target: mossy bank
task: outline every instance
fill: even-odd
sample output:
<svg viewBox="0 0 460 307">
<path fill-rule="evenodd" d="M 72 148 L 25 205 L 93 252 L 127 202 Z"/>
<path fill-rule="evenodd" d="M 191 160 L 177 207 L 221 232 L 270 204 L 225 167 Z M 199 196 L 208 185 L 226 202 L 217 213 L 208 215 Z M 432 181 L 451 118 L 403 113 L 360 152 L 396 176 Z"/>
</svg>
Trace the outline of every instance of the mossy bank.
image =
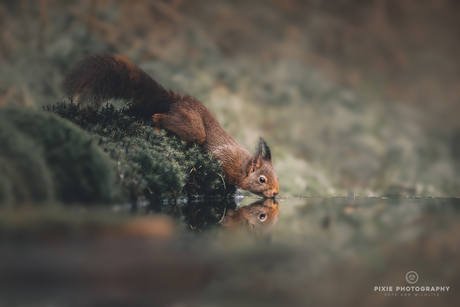
<svg viewBox="0 0 460 307">
<path fill-rule="evenodd" d="M 30 202 L 35 203 L 51 202 L 88 204 L 93 203 L 116 203 L 146 199 L 152 202 L 165 199 L 175 199 L 185 196 L 191 198 L 204 197 L 231 198 L 236 190 L 233 186 L 225 185 L 221 174 L 221 165 L 204 152 L 195 144 L 186 144 L 173 135 L 168 135 L 163 131 L 156 131 L 147 120 L 130 115 L 127 109 L 118 109 L 110 105 L 95 111 L 81 111 L 74 104 L 58 103 L 43 111 L 26 108 L 0 108 L 0 141 L 2 145 L 0 149 L 0 203 L 9 204 Z"/>
</svg>

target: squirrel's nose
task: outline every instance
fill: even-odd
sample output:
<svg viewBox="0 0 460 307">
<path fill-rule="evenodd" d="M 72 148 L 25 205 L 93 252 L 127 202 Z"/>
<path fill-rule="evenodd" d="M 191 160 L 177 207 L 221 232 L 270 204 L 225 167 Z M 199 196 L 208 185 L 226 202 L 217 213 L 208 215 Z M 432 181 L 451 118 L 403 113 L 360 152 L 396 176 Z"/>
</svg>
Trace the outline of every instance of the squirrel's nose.
<svg viewBox="0 0 460 307">
<path fill-rule="evenodd" d="M 273 197 L 276 197 L 278 194 L 278 192 L 273 192 Z"/>
</svg>

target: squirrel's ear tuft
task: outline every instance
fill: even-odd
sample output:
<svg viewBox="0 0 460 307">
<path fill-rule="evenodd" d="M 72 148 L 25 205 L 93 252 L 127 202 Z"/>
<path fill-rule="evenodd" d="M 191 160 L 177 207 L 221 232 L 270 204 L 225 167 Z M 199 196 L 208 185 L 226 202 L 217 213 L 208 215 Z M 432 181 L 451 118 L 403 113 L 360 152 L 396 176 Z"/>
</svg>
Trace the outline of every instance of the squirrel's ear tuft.
<svg viewBox="0 0 460 307">
<path fill-rule="evenodd" d="M 248 165 L 247 168 L 247 172 L 248 174 L 253 172 L 262 166 L 262 161 L 263 159 L 261 154 L 256 154 L 251 160 Z"/>
<path fill-rule="evenodd" d="M 257 151 L 256 155 L 260 155 L 263 159 L 263 160 L 267 161 L 271 163 L 272 159 L 271 157 L 271 153 L 270 149 L 267 144 L 261 136 L 257 149 Z"/>
<path fill-rule="evenodd" d="M 255 156 L 259 156 L 258 155 L 262 156 L 263 152 L 263 145 L 264 141 L 261 137 L 258 144 L 258 145 L 256 149 L 256 153 Z"/>
</svg>

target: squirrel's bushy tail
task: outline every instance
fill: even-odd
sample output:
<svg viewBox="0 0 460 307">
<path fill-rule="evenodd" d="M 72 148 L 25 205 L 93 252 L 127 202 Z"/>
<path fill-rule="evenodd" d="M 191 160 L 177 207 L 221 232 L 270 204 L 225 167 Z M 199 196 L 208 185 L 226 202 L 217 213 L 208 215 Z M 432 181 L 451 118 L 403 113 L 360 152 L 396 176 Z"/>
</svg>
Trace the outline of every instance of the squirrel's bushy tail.
<svg viewBox="0 0 460 307">
<path fill-rule="evenodd" d="M 181 97 L 170 90 L 166 90 L 155 81 L 146 73 L 122 56 L 114 56 L 107 54 L 98 54 L 85 57 L 80 61 L 71 69 L 67 73 L 62 84 L 63 90 L 68 97 L 79 104 L 91 107 L 99 107 L 104 102 L 111 98 L 116 99 L 120 99 L 132 103 L 132 108 L 144 115 L 150 116 L 156 113 L 164 113 L 168 111 L 171 104 Z"/>
</svg>

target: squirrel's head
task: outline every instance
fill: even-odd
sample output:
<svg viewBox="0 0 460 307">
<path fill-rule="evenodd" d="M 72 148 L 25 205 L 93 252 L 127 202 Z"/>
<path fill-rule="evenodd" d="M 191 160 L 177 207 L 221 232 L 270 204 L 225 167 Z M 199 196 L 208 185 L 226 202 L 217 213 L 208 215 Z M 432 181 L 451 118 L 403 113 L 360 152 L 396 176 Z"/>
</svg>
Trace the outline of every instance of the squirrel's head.
<svg viewBox="0 0 460 307">
<path fill-rule="evenodd" d="M 273 169 L 270 149 L 264 140 L 260 138 L 256 153 L 246 167 L 247 176 L 239 186 L 243 189 L 264 197 L 275 197 L 279 192 L 279 182 L 278 177 Z"/>
<path fill-rule="evenodd" d="M 274 198 L 266 198 L 246 206 L 241 207 L 235 210 L 228 210 L 225 215 L 222 222 L 223 226 L 229 229 L 245 228 L 255 235 L 269 235 L 273 229 L 278 220 L 279 214 L 279 204 Z"/>
</svg>

